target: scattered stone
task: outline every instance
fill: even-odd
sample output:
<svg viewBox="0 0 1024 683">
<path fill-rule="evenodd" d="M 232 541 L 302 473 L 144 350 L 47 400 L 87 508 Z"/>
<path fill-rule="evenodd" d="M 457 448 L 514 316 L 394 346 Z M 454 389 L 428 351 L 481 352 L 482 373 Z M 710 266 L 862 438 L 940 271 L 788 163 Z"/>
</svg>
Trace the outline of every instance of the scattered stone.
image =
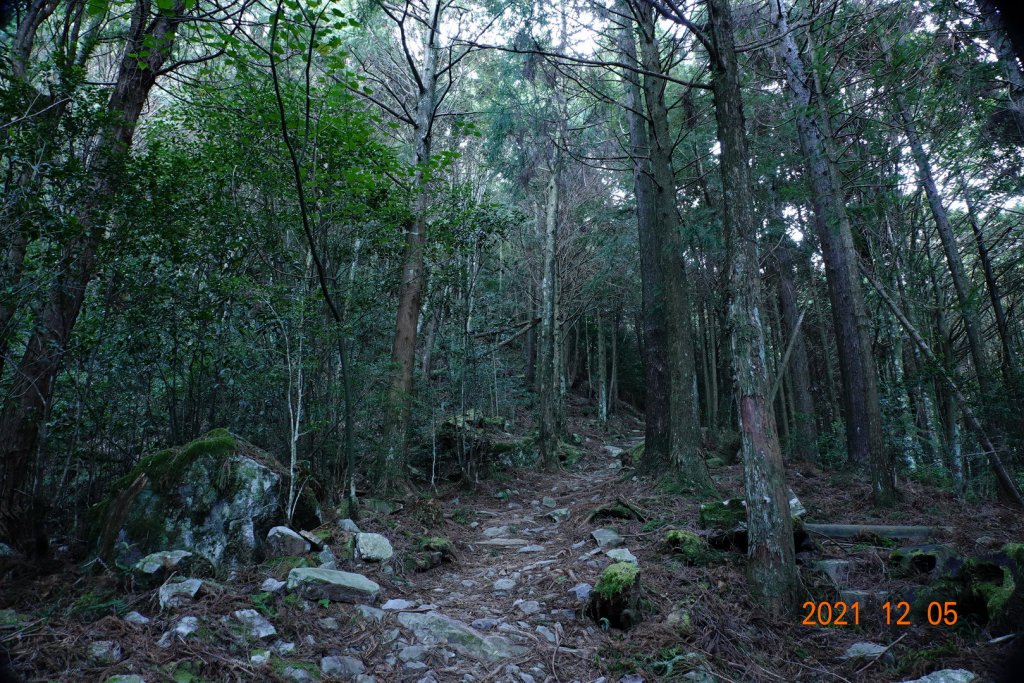
<svg viewBox="0 0 1024 683">
<path fill-rule="evenodd" d="M 189 603 L 196 595 L 202 586 L 202 581 L 194 578 L 186 578 L 188 579 L 176 578 L 161 586 L 158 592 L 159 602 L 161 609 L 175 608 L 183 606 Z"/>
<path fill-rule="evenodd" d="M 319 627 L 329 630 L 338 630 L 340 626 L 339 622 L 333 617 L 326 617 L 318 620 Z"/>
<path fill-rule="evenodd" d="M 641 675 L 637 674 L 629 674 L 624 676 L 619 679 L 619 683 L 644 683 L 645 679 Z"/>
<path fill-rule="evenodd" d="M 549 627 L 542 625 L 538 625 L 535 630 L 544 637 L 548 642 L 553 643 L 557 642 L 557 637 L 555 633 Z"/>
<path fill-rule="evenodd" d="M 688 634 L 693 630 L 691 614 L 684 607 L 678 607 L 669 613 L 666 618 L 665 623 L 670 626 L 676 627 L 681 632 Z"/>
<path fill-rule="evenodd" d="M 963 669 L 946 669 L 944 670 L 936 671 L 917 679 L 904 681 L 903 683 L 971 683 L 977 680 L 976 674 Z"/>
<path fill-rule="evenodd" d="M 288 656 L 294 652 L 296 648 L 295 644 L 292 642 L 285 641 L 278 639 L 271 644 L 271 649 L 277 654 L 282 657 Z"/>
<path fill-rule="evenodd" d="M 146 683 L 146 680 L 137 675 L 131 674 L 117 674 L 106 679 L 106 683 Z"/>
<path fill-rule="evenodd" d="M 384 618 L 385 612 L 378 608 L 363 604 L 356 605 L 356 610 L 360 615 L 363 618 L 369 621 L 379 622 Z"/>
<path fill-rule="evenodd" d="M 265 547 L 267 557 L 271 558 L 304 555 L 310 551 L 310 543 L 296 532 L 285 526 L 274 526 L 267 534 Z"/>
<path fill-rule="evenodd" d="M 874 659 L 881 658 L 884 663 L 895 663 L 895 658 L 887 647 L 878 644 L 866 642 L 859 642 L 851 645 L 841 657 L 842 660 L 847 660 L 869 658 Z"/>
<path fill-rule="evenodd" d="M 860 603 L 861 609 L 872 609 L 881 605 L 888 600 L 890 596 L 888 592 L 884 591 L 869 591 L 863 590 L 841 589 L 839 593 L 840 600 L 849 604 L 856 602 Z"/>
<path fill-rule="evenodd" d="M 281 671 L 281 676 L 288 679 L 300 683 L 317 680 L 310 672 L 303 668 L 288 666 Z"/>
<path fill-rule="evenodd" d="M 286 582 L 270 577 L 265 580 L 261 585 L 260 590 L 263 592 L 267 592 L 276 594 L 282 592 L 286 586 Z"/>
<path fill-rule="evenodd" d="M 605 555 L 617 562 L 628 562 L 634 564 L 638 564 L 638 560 L 628 549 L 622 548 L 613 549 L 605 551 Z"/>
<path fill-rule="evenodd" d="M 716 683 L 716 679 L 710 672 L 703 668 L 699 668 L 690 671 L 683 675 L 683 680 L 695 683 Z"/>
<path fill-rule="evenodd" d="M 329 546 L 325 546 L 318 554 L 318 559 L 320 563 L 320 567 L 326 569 L 337 569 L 337 558 L 332 550 Z"/>
<path fill-rule="evenodd" d="M 345 518 L 338 521 L 338 525 L 341 530 L 351 533 L 357 534 L 361 533 L 361 529 L 358 526 L 351 518 Z"/>
<path fill-rule="evenodd" d="M 333 601 L 356 603 L 374 603 L 380 592 L 380 586 L 364 576 L 355 573 L 317 568 L 300 567 L 293 569 L 288 573 L 287 588 L 306 598 L 315 599 L 326 598 Z"/>
<path fill-rule="evenodd" d="M 546 496 L 542 498 L 541 504 L 545 507 L 553 509 L 557 507 L 557 502 L 552 496 Z"/>
<path fill-rule="evenodd" d="M 108 666 L 119 663 L 123 657 L 121 648 L 118 642 L 108 640 L 91 642 L 88 649 L 90 659 L 97 665 Z"/>
<path fill-rule="evenodd" d="M 514 580 L 506 578 L 502 579 L 499 579 L 493 583 L 493 589 L 496 591 L 511 591 L 515 587 L 516 583 Z"/>
<path fill-rule="evenodd" d="M 164 633 L 158 642 L 158 646 L 162 648 L 168 648 L 175 639 L 184 641 L 199 629 L 199 619 L 194 616 L 183 616 L 177 623 L 174 628 Z"/>
<path fill-rule="evenodd" d="M 815 561 L 812 565 L 814 569 L 829 577 L 829 578 L 835 586 L 845 586 L 848 580 L 851 564 L 849 560 L 837 559 Z"/>
<path fill-rule="evenodd" d="M 398 658 L 404 663 L 415 662 L 421 662 L 426 656 L 427 649 L 425 647 L 412 645 L 414 646 L 407 646 L 401 649 L 398 654 Z"/>
<path fill-rule="evenodd" d="M 558 508 L 551 511 L 547 516 L 552 519 L 556 523 L 560 523 L 568 518 L 570 514 L 569 508 Z"/>
<path fill-rule="evenodd" d="M 251 637 L 259 640 L 271 637 L 277 634 L 276 628 L 262 615 L 254 609 L 246 609 L 233 612 L 233 617 L 247 627 Z"/>
<path fill-rule="evenodd" d="M 515 605 L 524 615 L 529 616 L 540 611 L 541 607 L 538 601 L 532 600 L 526 601 L 518 601 Z"/>
<path fill-rule="evenodd" d="M 589 583 L 579 583 L 568 591 L 576 597 L 576 599 L 581 602 L 585 602 L 591 593 L 592 587 Z"/>
<path fill-rule="evenodd" d="M 487 528 L 483 531 L 483 535 L 488 538 L 498 538 L 506 536 L 509 532 L 509 527 L 505 526 L 501 526 L 499 527 L 491 527 Z"/>
<path fill-rule="evenodd" d="M 369 533 L 359 533 L 356 537 L 356 552 L 359 559 L 368 562 L 382 562 L 391 558 L 394 554 L 393 548 L 387 538 L 379 534 Z"/>
<path fill-rule="evenodd" d="M 377 680 L 375 676 L 366 674 L 360 674 L 354 679 L 355 683 L 377 683 Z"/>
<path fill-rule="evenodd" d="M 490 618 L 480 618 L 472 622 L 472 627 L 481 630 L 493 630 L 499 623 L 496 619 Z"/>
<path fill-rule="evenodd" d="M 602 528 L 593 531 L 591 535 L 597 543 L 599 548 L 610 548 L 618 546 L 622 544 L 623 540 L 622 536 L 612 529 Z"/>
<path fill-rule="evenodd" d="M 267 649 L 258 649 L 250 652 L 249 656 L 249 660 L 251 664 L 258 666 L 265 664 L 270 660 L 271 655 L 271 651 Z"/>
<path fill-rule="evenodd" d="M 693 566 L 706 564 L 713 556 L 707 542 L 700 536 L 692 531 L 679 529 L 672 529 L 667 531 L 664 538 L 666 545 L 670 548 L 674 555 L 681 557 L 687 565 Z"/>
<path fill-rule="evenodd" d="M 518 551 L 520 553 L 530 553 L 543 552 L 545 549 L 545 547 L 541 545 L 529 545 L 521 547 Z"/>
<path fill-rule="evenodd" d="M 147 625 L 153 621 L 149 618 L 136 611 L 132 611 L 125 615 L 124 620 L 129 623 L 137 625 Z"/>
<path fill-rule="evenodd" d="M 790 512 L 791 516 L 799 518 L 806 515 L 806 509 L 792 488 L 788 488 Z"/>
<path fill-rule="evenodd" d="M 396 611 L 408 609 L 412 607 L 414 603 L 404 599 L 390 599 L 380 606 L 382 610 L 394 610 Z"/>
<path fill-rule="evenodd" d="M 323 673 L 330 676 L 335 676 L 344 679 L 351 679 L 365 672 L 365 666 L 362 661 L 354 657 L 348 656 L 328 656 L 322 658 L 320 662 L 320 668 Z"/>
<path fill-rule="evenodd" d="M 398 616 L 399 624 L 413 631 L 417 639 L 425 645 L 430 646 L 437 643 L 446 642 L 452 649 L 461 654 L 479 660 L 493 663 L 507 658 L 520 656 L 526 653 L 525 648 L 512 644 L 509 640 L 501 636 L 484 636 L 466 624 L 437 613 L 402 612 Z"/>
<path fill-rule="evenodd" d="M 480 545 L 506 547 L 515 547 L 529 545 L 528 541 L 521 539 L 494 538 L 476 542 Z"/>
<path fill-rule="evenodd" d="M 151 585 L 162 580 L 174 572 L 180 573 L 190 570 L 194 554 L 185 550 L 171 550 L 152 553 L 139 560 L 132 568 L 132 572 L 136 579 L 145 584 Z"/>
<path fill-rule="evenodd" d="M 465 588 L 469 589 L 474 587 L 478 584 L 476 582 L 472 580 L 466 579 L 461 582 L 461 585 Z"/>
</svg>

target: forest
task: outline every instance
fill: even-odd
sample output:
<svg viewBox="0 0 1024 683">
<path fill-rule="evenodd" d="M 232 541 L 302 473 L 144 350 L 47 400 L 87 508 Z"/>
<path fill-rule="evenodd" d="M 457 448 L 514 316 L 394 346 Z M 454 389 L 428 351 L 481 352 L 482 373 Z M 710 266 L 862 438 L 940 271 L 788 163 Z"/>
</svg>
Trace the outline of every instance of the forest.
<svg viewBox="0 0 1024 683">
<path fill-rule="evenodd" d="M 1024 659 L 1024 8 L 1012 0 L 85 0 L 1 0 L 0 34 L 0 681 L 288 681 L 569 683 L 836 681 L 1017 682 Z"/>
</svg>

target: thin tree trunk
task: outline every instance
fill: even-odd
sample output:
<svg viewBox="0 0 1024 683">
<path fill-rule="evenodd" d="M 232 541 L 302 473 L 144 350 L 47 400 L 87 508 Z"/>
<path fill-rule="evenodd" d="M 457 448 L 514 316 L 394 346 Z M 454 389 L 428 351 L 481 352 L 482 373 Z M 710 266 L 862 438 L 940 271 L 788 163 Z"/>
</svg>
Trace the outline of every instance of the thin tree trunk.
<svg viewBox="0 0 1024 683">
<path fill-rule="evenodd" d="M 546 469 L 555 469 L 558 465 L 557 445 L 558 437 L 555 409 L 558 393 L 558 367 L 555 328 L 557 324 L 555 299 L 556 295 L 556 254 L 559 198 L 558 177 L 558 160 L 556 159 L 550 174 L 547 190 L 547 206 L 545 220 L 544 245 L 542 254 L 543 264 L 543 278 L 541 288 L 542 308 L 538 375 L 540 424 L 539 429 L 539 447 L 542 466 Z"/>
</svg>

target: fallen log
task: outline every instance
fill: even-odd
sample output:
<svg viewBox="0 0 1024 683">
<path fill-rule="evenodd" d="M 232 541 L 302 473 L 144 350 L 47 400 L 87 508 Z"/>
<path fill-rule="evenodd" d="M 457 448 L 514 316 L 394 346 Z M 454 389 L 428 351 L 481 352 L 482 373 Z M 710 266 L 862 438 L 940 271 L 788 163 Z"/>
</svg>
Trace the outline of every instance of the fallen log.
<svg viewBox="0 0 1024 683">
<path fill-rule="evenodd" d="M 836 539 L 850 539 L 874 536 L 897 540 L 926 540 L 948 530 L 944 527 L 916 526 L 875 525 L 865 524 L 829 524 L 807 523 L 804 526 L 809 533 Z"/>
</svg>

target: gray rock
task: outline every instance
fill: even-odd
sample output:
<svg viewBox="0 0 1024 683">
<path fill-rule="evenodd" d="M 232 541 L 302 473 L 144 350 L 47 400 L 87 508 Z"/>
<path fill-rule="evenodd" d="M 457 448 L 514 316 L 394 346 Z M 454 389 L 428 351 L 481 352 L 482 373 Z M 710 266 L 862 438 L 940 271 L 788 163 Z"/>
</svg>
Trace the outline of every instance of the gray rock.
<svg viewBox="0 0 1024 683">
<path fill-rule="evenodd" d="M 149 618 L 136 611 L 133 611 L 124 616 L 124 621 L 137 625 L 146 625 L 153 621 Z"/>
<path fill-rule="evenodd" d="M 278 580 L 272 577 L 265 580 L 261 585 L 260 589 L 262 592 L 277 593 L 283 591 L 286 586 L 286 582 Z"/>
<path fill-rule="evenodd" d="M 573 594 L 579 602 L 586 602 L 589 597 L 592 587 L 589 583 L 580 583 L 568 591 Z"/>
<path fill-rule="evenodd" d="M 168 648 L 174 640 L 185 640 L 199 629 L 199 619 L 194 616 L 183 616 L 172 629 L 164 633 L 158 642 L 158 646 L 162 648 Z"/>
<path fill-rule="evenodd" d="M 284 526 L 274 526 L 267 534 L 265 547 L 267 556 L 271 558 L 303 555 L 309 552 L 311 547 L 308 541 L 296 532 Z"/>
<path fill-rule="evenodd" d="M 840 587 L 845 586 L 849 578 L 851 564 L 849 560 L 837 559 L 815 561 L 812 565 L 814 569 L 829 577 L 833 584 Z"/>
<path fill-rule="evenodd" d="M 530 553 L 543 552 L 545 549 L 545 547 L 541 545 L 527 545 L 519 548 L 518 553 Z"/>
<path fill-rule="evenodd" d="M 472 622 L 472 627 L 479 630 L 493 630 L 499 623 L 496 619 L 490 618 L 479 618 Z"/>
<path fill-rule="evenodd" d="M 257 639 L 264 639 L 276 635 L 276 628 L 262 615 L 254 609 L 235 610 L 232 616 L 247 628 L 251 637 Z"/>
<path fill-rule="evenodd" d="M 499 579 L 493 583 L 493 589 L 496 591 L 511 591 L 515 587 L 516 583 L 514 580 L 506 578 L 502 579 Z"/>
<path fill-rule="evenodd" d="M 536 683 L 536 679 L 531 675 L 524 672 L 519 672 L 518 675 L 520 679 L 521 683 Z"/>
<path fill-rule="evenodd" d="M 337 569 L 337 558 L 332 550 L 329 546 L 325 546 L 318 554 L 318 558 L 321 568 L 330 569 Z"/>
<path fill-rule="evenodd" d="M 487 528 L 483 531 L 483 535 L 488 538 L 497 538 L 506 536 L 509 532 L 509 527 L 505 526 L 501 526 L 499 527 L 491 527 Z"/>
<path fill-rule="evenodd" d="M 532 600 L 526 601 L 518 601 L 515 606 L 525 615 L 529 616 L 538 612 L 541 610 L 539 602 Z"/>
<path fill-rule="evenodd" d="M 554 643 L 557 641 L 557 637 L 555 633 L 549 627 L 542 625 L 538 625 L 535 630 L 546 639 L 549 643 Z"/>
<path fill-rule="evenodd" d="M 545 507 L 553 509 L 557 507 L 557 503 L 555 499 L 549 496 L 545 496 L 540 503 Z"/>
<path fill-rule="evenodd" d="M 91 642 L 88 649 L 89 658 L 96 664 L 103 666 L 109 666 L 119 663 L 123 658 L 122 650 L 118 642 L 108 640 Z"/>
<path fill-rule="evenodd" d="M 478 583 L 472 580 L 466 579 L 461 582 L 461 585 L 465 588 L 469 589 L 475 587 Z"/>
<path fill-rule="evenodd" d="M 339 677 L 346 680 L 351 679 L 365 672 L 365 666 L 362 661 L 354 657 L 348 656 L 329 656 L 321 659 L 320 664 L 321 671 L 326 675 Z"/>
<path fill-rule="evenodd" d="M 699 668 L 690 671 L 683 675 L 683 681 L 691 681 L 694 683 L 716 683 L 716 678 L 709 672 L 705 669 Z"/>
<path fill-rule="evenodd" d="M 839 591 L 840 600 L 847 603 L 848 605 L 859 601 L 861 610 L 876 608 L 882 605 L 889 597 L 889 593 L 885 591 L 872 591 L 843 589 Z"/>
<path fill-rule="evenodd" d="M 482 541 L 475 542 L 479 545 L 503 547 L 515 547 L 529 545 L 528 541 L 522 539 L 492 538 Z"/>
<path fill-rule="evenodd" d="M 106 683 L 146 683 L 145 679 L 137 675 L 131 674 L 117 674 L 106 679 Z"/>
<path fill-rule="evenodd" d="M 312 599 L 326 598 L 333 601 L 356 603 L 374 603 L 380 592 L 380 586 L 363 575 L 342 571 L 317 568 L 294 568 L 289 573 L 287 583 L 288 590 L 295 592 L 304 597 Z"/>
<path fill-rule="evenodd" d="M 292 681 L 303 683 L 310 681 L 315 681 L 316 679 L 310 672 L 303 668 L 288 666 L 281 671 L 281 676 Z"/>
<path fill-rule="evenodd" d="M 149 554 L 137 562 L 132 568 L 132 572 L 137 578 L 166 576 L 172 572 L 184 570 L 190 563 L 190 558 L 194 557 L 193 553 L 185 550 L 172 550 L 170 551 L 160 551 Z"/>
<path fill-rule="evenodd" d="M 427 651 L 425 647 L 412 645 L 414 646 L 407 646 L 401 649 L 398 654 L 398 659 L 405 663 L 422 661 L 426 656 Z"/>
<path fill-rule="evenodd" d="M 626 562 L 634 564 L 638 564 L 638 560 L 628 549 L 622 548 L 618 548 L 605 551 L 605 555 L 617 562 Z"/>
<path fill-rule="evenodd" d="M 620 545 L 624 542 L 620 534 L 611 529 L 601 528 L 593 531 L 591 535 L 597 543 L 599 548 L 612 548 Z"/>
<path fill-rule="evenodd" d="M 917 679 L 905 681 L 902 683 L 971 683 L 977 680 L 977 675 L 967 670 L 959 669 L 943 669 L 945 670 L 936 671 Z"/>
<path fill-rule="evenodd" d="M 391 599 L 381 605 L 381 609 L 398 611 L 412 608 L 414 603 L 404 599 Z"/>
<path fill-rule="evenodd" d="M 366 674 L 360 674 L 354 679 L 355 683 L 377 683 L 377 680 L 375 676 Z"/>
<path fill-rule="evenodd" d="M 637 674 L 629 674 L 624 676 L 619 679 L 619 683 L 644 683 L 645 679 L 641 675 Z"/>
<path fill-rule="evenodd" d="M 265 664 L 270 660 L 271 655 L 271 651 L 267 649 L 259 649 L 249 652 L 249 660 L 251 664 L 258 666 Z"/>
<path fill-rule="evenodd" d="M 378 608 L 363 604 L 356 605 L 356 610 L 360 615 L 363 618 L 369 621 L 378 622 L 384 618 L 385 612 Z"/>
<path fill-rule="evenodd" d="M 893 663 L 895 659 L 887 647 L 878 644 L 866 642 L 859 642 L 851 645 L 841 657 L 842 660 L 870 658 L 872 659 L 881 658 L 884 663 Z"/>
<path fill-rule="evenodd" d="M 108 497 L 111 514 L 123 512 L 123 516 L 106 518 L 103 523 L 116 531 L 115 560 L 132 566 L 140 557 L 170 548 L 184 549 L 206 560 L 214 570 L 229 569 L 255 564 L 260 558 L 265 533 L 272 527 L 287 499 L 287 470 L 272 456 L 222 431 L 218 430 L 168 454 L 160 460 L 163 476 L 149 478 L 138 492 L 133 489 L 112 491 Z M 297 516 L 314 520 L 318 513 L 315 499 L 308 492 L 301 498 Z M 202 577 L 193 568 L 187 574 Z"/>
<path fill-rule="evenodd" d="M 565 520 L 569 517 L 570 512 L 568 508 L 559 508 L 551 511 L 547 516 L 553 520 L 554 522 L 559 523 Z"/>
<path fill-rule="evenodd" d="M 361 533 L 361 530 L 355 522 L 352 519 L 346 518 L 338 521 L 338 525 L 342 530 L 347 532 L 356 534 Z"/>
<path fill-rule="evenodd" d="M 806 509 L 792 488 L 788 488 L 789 498 L 790 516 L 797 517 L 803 517 L 807 513 Z"/>
<path fill-rule="evenodd" d="M 356 537 L 356 554 L 362 560 L 368 562 L 382 562 L 391 558 L 394 554 L 392 547 L 388 539 L 379 534 L 367 533 L 359 533 Z"/>
<path fill-rule="evenodd" d="M 174 579 L 162 585 L 158 592 L 159 602 L 161 609 L 175 608 L 183 606 L 191 602 L 202 586 L 202 581 L 194 578 L 187 578 L 183 579 Z"/>
<path fill-rule="evenodd" d="M 458 653 L 484 662 L 493 663 L 507 658 L 520 656 L 526 653 L 526 649 L 513 644 L 507 639 L 501 636 L 485 636 L 464 623 L 435 612 L 427 613 L 403 612 L 398 615 L 399 623 L 404 627 L 411 630 L 419 641 L 425 645 L 429 646 L 439 643 L 446 643 Z"/>
</svg>

